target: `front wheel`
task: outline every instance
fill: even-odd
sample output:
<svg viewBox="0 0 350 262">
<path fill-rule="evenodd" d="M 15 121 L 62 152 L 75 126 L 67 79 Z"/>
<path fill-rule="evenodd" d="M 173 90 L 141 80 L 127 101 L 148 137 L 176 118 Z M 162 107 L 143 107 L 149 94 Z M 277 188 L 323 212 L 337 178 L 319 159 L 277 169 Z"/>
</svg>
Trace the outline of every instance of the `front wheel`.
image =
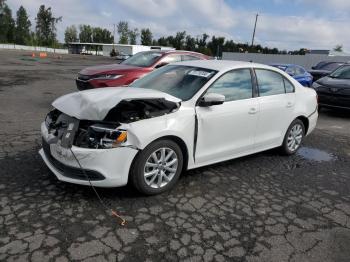
<svg viewBox="0 0 350 262">
<path fill-rule="evenodd" d="M 157 140 L 149 145 L 137 155 L 132 165 L 130 174 L 131 182 L 136 189 L 140 192 L 147 195 L 152 195 L 161 193 L 170 189 L 176 184 L 182 170 L 183 164 L 183 155 L 179 146 L 174 141 L 163 139 L 165 140 Z"/>
<path fill-rule="evenodd" d="M 304 125 L 302 121 L 298 119 L 297 119 L 292 122 L 287 131 L 285 135 L 283 143 L 281 147 L 282 153 L 286 155 L 291 155 L 295 153 L 300 147 L 302 142 L 305 135 L 305 129 Z"/>
</svg>

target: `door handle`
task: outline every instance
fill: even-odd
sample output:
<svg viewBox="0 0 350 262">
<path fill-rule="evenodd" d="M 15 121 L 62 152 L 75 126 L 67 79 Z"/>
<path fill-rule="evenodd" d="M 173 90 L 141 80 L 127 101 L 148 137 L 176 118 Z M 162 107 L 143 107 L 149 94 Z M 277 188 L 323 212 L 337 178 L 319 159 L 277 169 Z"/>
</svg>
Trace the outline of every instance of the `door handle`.
<svg viewBox="0 0 350 262">
<path fill-rule="evenodd" d="M 250 114 L 256 114 L 258 112 L 257 109 L 258 108 L 250 108 L 249 113 Z"/>
<path fill-rule="evenodd" d="M 292 102 L 288 102 L 286 106 L 288 108 L 289 108 L 293 106 L 293 103 Z"/>
</svg>

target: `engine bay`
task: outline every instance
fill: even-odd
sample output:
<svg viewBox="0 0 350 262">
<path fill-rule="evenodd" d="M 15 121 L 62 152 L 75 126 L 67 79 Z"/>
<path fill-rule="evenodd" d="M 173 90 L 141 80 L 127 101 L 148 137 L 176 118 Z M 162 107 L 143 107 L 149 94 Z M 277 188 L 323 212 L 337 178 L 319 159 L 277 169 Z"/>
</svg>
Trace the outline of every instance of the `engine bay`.
<svg viewBox="0 0 350 262">
<path fill-rule="evenodd" d="M 155 117 L 161 116 L 175 111 L 179 108 L 180 104 L 166 100 L 161 97 L 156 99 L 143 99 L 123 100 L 110 110 L 106 116 L 102 121 L 82 120 L 69 116 L 56 109 L 52 110 L 47 116 L 45 120 L 45 124 L 48 129 L 50 140 L 48 143 L 60 143 L 63 147 L 68 148 L 73 145 L 84 148 L 105 149 L 117 147 L 127 141 L 127 131 L 119 129 L 122 123 L 129 123 Z"/>
</svg>

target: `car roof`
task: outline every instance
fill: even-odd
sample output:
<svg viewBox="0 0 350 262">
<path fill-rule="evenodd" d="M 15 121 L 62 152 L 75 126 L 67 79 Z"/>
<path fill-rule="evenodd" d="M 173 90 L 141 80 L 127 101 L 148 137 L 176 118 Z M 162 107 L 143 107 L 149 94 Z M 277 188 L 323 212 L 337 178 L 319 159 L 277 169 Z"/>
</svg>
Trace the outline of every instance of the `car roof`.
<svg viewBox="0 0 350 262">
<path fill-rule="evenodd" d="M 267 65 L 249 62 L 240 61 L 222 60 L 189 60 L 191 61 L 178 62 L 174 64 L 179 65 L 181 65 L 198 67 L 219 71 L 224 71 L 239 68 L 251 68 L 253 67 L 258 68 L 275 69 L 272 67 Z"/>
<path fill-rule="evenodd" d="M 152 50 L 142 51 L 144 53 L 160 53 L 164 54 L 175 53 L 181 53 L 181 54 L 185 53 L 198 55 L 205 56 L 204 54 L 198 52 L 182 50 L 164 50 L 154 49 L 150 49 Z"/>
</svg>

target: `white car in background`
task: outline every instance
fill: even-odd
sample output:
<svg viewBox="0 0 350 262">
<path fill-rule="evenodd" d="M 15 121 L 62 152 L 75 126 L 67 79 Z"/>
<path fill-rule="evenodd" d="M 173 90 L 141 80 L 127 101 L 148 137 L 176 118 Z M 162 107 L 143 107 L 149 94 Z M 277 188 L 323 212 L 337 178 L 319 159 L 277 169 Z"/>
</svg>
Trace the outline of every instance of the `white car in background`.
<svg viewBox="0 0 350 262">
<path fill-rule="evenodd" d="M 42 158 L 59 180 L 78 184 L 105 187 L 116 187 L 126 185 L 129 181 L 143 194 L 157 194 L 172 188 L 183 171 L 235 158 L 278 147 L 286 154 L 290 155 L 295 153 L 301 145 L 303 138 L 315 128 L 318 116 L 316 92 L 312 89 L 305 88 L 287 74 L 273 67 L 254 63 L 207 60 L 182 62 L 163 67 L 134 82 L 130 87 L 110 88 L 83 91 L 62 96 L 53 102 L 54 110 L 49 113 L 41 127 L 43 139 L 43 147 L 40 151 Z"/>
</svg>

